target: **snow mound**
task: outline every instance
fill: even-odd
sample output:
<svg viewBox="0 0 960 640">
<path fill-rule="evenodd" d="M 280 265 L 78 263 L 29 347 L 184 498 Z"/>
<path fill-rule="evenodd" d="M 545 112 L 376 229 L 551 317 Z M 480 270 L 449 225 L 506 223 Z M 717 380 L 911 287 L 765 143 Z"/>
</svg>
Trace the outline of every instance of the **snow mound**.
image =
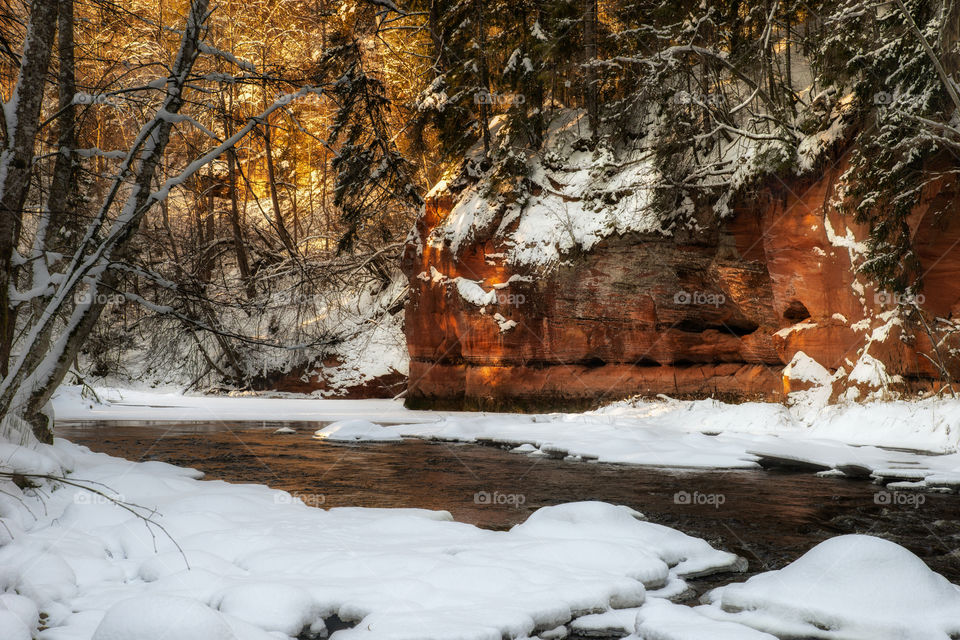
<svg viewBox="0 0 960 640">
<path fill-rule="evenodd" d="M 92 640 L 169 640 L 173 638 L 177 640 L 237 640 L 230 627 L 220 614 L 194 599 L 180 597 L 151 595 L 122 600 L 111 607 L 94 633 Z"/>
<path fill-rule="evenodd" d="M 860 357 L 847 377 L 847 381 L 850 383 L 863 385 L 870 389 L 885 391 L 891 386 L 902 382 L 901 376 L 892 376 L 887 373 L 885 365 L 879 360 L 864 352 Z"/>
<path fill-rule="evenodd" d="M 6 640 L 31 640 L 32 636 L 31 631 L 15 613 L 11 611 L 0 609 L 0 636 Z"/>
<path fill-rule="evenodd" d="M 825 541 L 783 569 L 754 576 L 744 583 L 721 587 L 710 593 L 711 606 L 699 608 L 706 615 L 743 624 L 778 636 L 844 640 L 875 640 L 879 638 L 896 638 L 900 640 L 946 640 L 960 636 L 960 589 L 929 569 L 917 556 L 895 543 L 867 535 L 845 535 Z"/>
<path fill-rule="evenodd" d="M 734 554 L 713 549 L 707 542 L 661 525 L 644 521 L 641 513 L 627 507 L 599 502 L 578 502 L 542 508 L 532 514 L 525 522 L 513 527 L 512 532 L 542 539 L 586 539 L 634 547 L 657 555 L 678 575 L 700 575 L 719 571 L 736 570 L 742 561 Z"/>
<path fill-rule="evenodd" d="M 400 435 L 377 424 L 366 420 L 347 420 L 333 423 L 315 432 L 314 438 L 334 442 L 393 442 L 403 440 Z"/>
<path fill-rule="evenodd" d="M 287 636 L 297 636 L 314 621 L 320 617 L 321 609 L 308 592 L 297 586 L 280 583 L 256 583 L 230 587 L 214 597 L 214 606 L 219 610 L 267 631 L 278 631 Z"/>
</svg>

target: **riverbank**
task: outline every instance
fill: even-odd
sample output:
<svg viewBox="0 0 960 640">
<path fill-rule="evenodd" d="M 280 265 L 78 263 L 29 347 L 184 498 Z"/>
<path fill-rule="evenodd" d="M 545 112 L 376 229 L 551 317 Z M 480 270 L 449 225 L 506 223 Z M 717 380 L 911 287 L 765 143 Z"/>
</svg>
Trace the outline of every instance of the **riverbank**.
<svg viewBox="0 0 960 640">
<path fill-rule="evenodd" d="M 960 590 L 927 568 L 918 558 L 898 545 L 867 536 L 841 536 L 828 541 L 783 569 L 782 582 L 765 572 L 736 587 L 724 586 L 707 594 L 704 605 L 692 608 L 670 601 L 685 594 L 688 578 L 743 568 L 742 560 L 699 539 L 647 520 L 637 510 L 600 502 L 569 503 L 537 509 L 509 531 L 493 531 L 454 521 L 448 512 L 413 509 L 312 508 L 291 494 L 257 485 L 198 480 L 198 471 L 156 461 L 133 463 L 62 441 L 32 450 L 2 444 L 4 467 L 21 480 L 3 482 L 4 527 L 0 527 L 0 636 L 17 640 L 35 636 L 45 640 L 155 640 L 175 636 L 180 640 L 254 640 L 331 635 L 335 639 L 416 639 L 560 638 L 575 630 L 620 627 L 619 638 L 692 637 L 765 639 L 830 623 L 844 638 L 933 638 L 960 632 Z M 857 595 L 866 581 L 886 586 L 866 604 Z M 55 476 L 66 472 L 69 485 L 28 476 L 37 473 Z M 753 616 L 738 613 L 749 599 Z M 841 571 L 822 571 L 840 560 Z M 800 603 L 799 592 L 818 594 Z"/>
</svg>

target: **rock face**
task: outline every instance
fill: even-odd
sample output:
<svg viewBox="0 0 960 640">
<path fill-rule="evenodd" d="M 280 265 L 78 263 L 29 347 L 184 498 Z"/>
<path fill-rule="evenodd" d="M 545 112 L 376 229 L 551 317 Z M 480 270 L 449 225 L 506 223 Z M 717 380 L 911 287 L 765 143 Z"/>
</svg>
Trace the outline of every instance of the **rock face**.
<svg viewBox="0 0 960 640">
<path fill-rule="evenodd" d="M 884 364 L 888 375 L 910 390 L 933 386 L 939 375 L 922 353 L 930 341 L 903 321 L 893 296 L 877 291 L 855 268 L 863 261 L 865 230 L 831 206 L 844 165 L 843 157 L 816 179 L 773 180 L 720 224 L 706 211 L 698 233 L 614 233 L 594 244 L 589 251 L 569 250 L 553 265 L 533 267 L 508 263 L 505 257 L 503 213 L 463 242 L 451 244 L 440 232 L 461 195 L 448 188 L 432 192 L 404 254 L 404 269 L 411 282 L 405 324 L 411 362 L 407 396 L 409 405 L 531 409 L 586 405 L 636 394 L 666 394 L 676 397 L 712 396 L 727 399 L 778 399 L 791 390 L 781 371 L 800 350 L 840 378 L 866 353 Z M 955 200 L 954 183 L 933 183 L 911 219 L 917 253 L 926 272 L 922 306 L 930 313 L 946 317 L 960 310 L 960 223 L 944 226 L 927 213 L 933 199 Z"/>
<path fill-rule="evenodd" d="M 343 364 L 342 360 L 334 356 L 326 359 L 317 367 L 299 367 L 287 373 L 274 372 L 251 380 L 250 387 L 256 391 L 274 391 L 290 393 L 311 394 L 342 399 L 393 398 L 402 392 L 406 381 L 406 375 L 396 371 L 360 382 L 356 384 L 340 385 L 331 384 L 330 380 L 323 372 L 324 367 L 334 368 Z"/>
</svg>

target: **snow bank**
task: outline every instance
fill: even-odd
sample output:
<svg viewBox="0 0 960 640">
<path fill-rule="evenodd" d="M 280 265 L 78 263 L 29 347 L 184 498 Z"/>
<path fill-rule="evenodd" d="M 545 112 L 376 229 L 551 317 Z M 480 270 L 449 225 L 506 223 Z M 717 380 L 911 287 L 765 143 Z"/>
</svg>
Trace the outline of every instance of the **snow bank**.
<svg viewBox="0 0 960 640">
<path fill-rule="evenodd" d="M 900 471 L 909 470 L 916 487 L 960 488 L 960 400 L 897 401 L 815 407 L 815 411 L 805 404 L 788 407 L 772 403 L 748 403 L 730 405 L 711 400 L 689 401 L 635 399 L 583 414 L 499 415 L 474 417 L 448 416 L 437 421 L 388 427 L 401 436 L 508 445 L 517 453 L 656 467 L 703 469 L 754 469 L 767 464 L 822 470 L 835 469 L 845 474 L 895 480 Z M 915 449 L 912 453 L 890 449 Z"/>
<path fill-rule="evenodd" d="M 324 635 L 327 621 L 335 615 L 352 628 L 333 632 L 333 640 L 403 638 L 422 640 L 519 638 L 567 624 L 575 617 L 613 608 L 640 607 L 647 599 L 647 588 L 675 583 L 696 572 L 738 569 L 738 559 L 698 539 L 642 520 L 641 515 L 627 508 L 600 503 L 577 503 L 542 509 L 510 531 L 489 531 L 453 521 L 448 513 L 408 509 L 315 509 L 268 487 L 196 480 L 197 472 L 161 463 L 133 463 L 60 441 L 32 452 L 40 470 L 68 461 L 77 481 L 107 484 L 117 499 L 143 508 L 172 538 L 101 496 L 50 482 L 41 491 L 25 490 L 0 514 L 0 531 L 10 531 L 0 549 L 0 638 L 18 640 L 38 634 L 38 610 L 45 613 L 43 640 L 218 640 L 260 640 Z"/>
<path fill-rule="evenodd" d="M 629 639 L 658 640 L 776 640 L 774 636 L 734 622 L 726 621 L 716 621 L 703 615 L 696 609 L 662 600 L 652 599 L 641 608 L 637 610 L 635 631 L 636 635 L 631 635 Z"/>
<path fill-rule="evenodd" d="M 435 412 L 406 410 L 401 400 L 352 400 L 299 397 L 261 397 L 243 394 L 227 396 L 197 395 L 184 395 L 174 390 L 164 391 L 139 390 L 110 387 L 98 387 L 94 389 L 100 401 L 83 395 L 79 386 L 61 386 L 52 402 L 58 422 L 89 421 L 194 421 L 216 422 L 239 421 L 273 422 L 282 421 L 317 421 L 322 422 L 361 418 L 384 422 L 408 422 L 435 421 L 438 416 L 457 415 L 477 415 L 460 412 Z"/>
<path fill-rule="evenodd" d="M 710 593 L 711 606 L 700 608 L 704 614 L 722 620 L 734 621 L 778 636 L 854 640 L 874 640 L 878 638 L 897 638 L 903 640 L 946 640 L 960 636 L 960 589 L 929 569 L 920 559 L 899 545 L 876 537 L 861 535 L 846 535 L 825 541 L 785 568 L 755 576 L 743 583 L 718 588 Z"/>
</svg>

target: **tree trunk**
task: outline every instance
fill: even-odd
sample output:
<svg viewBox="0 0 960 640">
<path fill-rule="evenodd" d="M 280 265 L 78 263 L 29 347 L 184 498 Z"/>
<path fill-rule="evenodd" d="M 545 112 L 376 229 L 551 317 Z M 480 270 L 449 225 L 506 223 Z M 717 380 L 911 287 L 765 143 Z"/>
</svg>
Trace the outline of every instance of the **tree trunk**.
<svg viewBox="0 0 960 640">
<path fill-rule="evenodd" d="M 230 200 L 230 220 L 234 249 L 241 277 L 244 282 L 246 295 L 248 299 L 254 298 L 256 293 L 243 235 L 239 212 L 238 193 L 236 176 L 237 166 L 239 162 L 235 151 L 231 149 L 227 152 L 228 176 L 228 185 Z M 231 88 L 230 101 L 224 117 L 224 129 L 228 138 L 233 135 L 232 115 L 233 97 Z"/>
<path fill-rule="evenodd" d="M 592 139 L 596 140 L 599 126 L 598 87 L 598 81 L 595 64 L 597 57 L 597 0 L 584 0 L 583 22 L 585 69 L 584 78 L 585 86 L 584 102 L 588 117 Z"/>
<path fill-rule="evenodd" d="M 486 52 L 486 35 L 483 10 L 484 4 L 482 0 L 475 0 L 474 6 L 476 14 L 478 51 L 477 49 L 480 91 L 489 95 L 489 77 Z M 483 96 L 479 101 L 479 117 L 485 158 L 489 155 L 491 144 L 489 126 L 490 114 L 488 101 Z"/>
<path fill-rule="evenodd" d="M 47 208 L 50 214 L 46 240 L 47 250 L 64 253 L 68 245 L 67 240 L 77 228 L 75 215 L 77 164 L 73 153 L 77 145 L 76 136 L 76 108 L 73 103 L 77 91 L 76 84 L 74 50 L 74 0 L 61 0 L 58 19 L 58 150 L 53 171 Z"/>
<path fill-rule="evenodd" d="M 941 62 L 946 74 L 956 82 L 957 74 L 960 69 L 960 52 L 957 51 L 957 47 L 960 42 L 960 0 L 946 0 L 943 22 L 940 32 L 940 42 Z"/>
<path fill-rule="evenodd" d="M 9 104 L 14 106 L 12 114 L 6 114 L 7 146 L 0 153 L 0 375 L 7 375 L 16 327 L 16 310 L 10 299 L 10 288 L 16 285 L 13 261 L 13 255 L 18 245 L 24 207 L 28 193 L 34 157 L 34 149 L 51 51 L 56 32 L 58 0 L 34 0 L 31 5 L 30 17 L 19 74 Z"/>
<path fill-rule="evenodd" d="M 276 182 L 275 167 L 273 159 L 270 123 L 266 122 L 264 128 L 265 153 L 268 176 L 269 189 L 274 215 L 274 222 L 279 238 L 292 259 L 297 257 L 296 248 L 288 231 L 284 222 L 280 206 Z"/>
</svg>

